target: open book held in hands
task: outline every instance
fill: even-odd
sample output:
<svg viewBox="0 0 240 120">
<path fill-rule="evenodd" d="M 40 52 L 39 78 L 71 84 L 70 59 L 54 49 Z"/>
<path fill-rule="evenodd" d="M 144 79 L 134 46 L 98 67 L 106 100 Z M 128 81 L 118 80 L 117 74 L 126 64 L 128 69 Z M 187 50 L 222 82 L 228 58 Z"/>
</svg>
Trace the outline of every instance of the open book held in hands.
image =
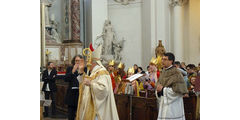
<svg viewBox="0 0 240 120">
<path fill-rule="evenodd" d="M 125 79 L 128 80 L 131 82 L 134 80 L 139 78 L 140 77 L 144 75 L 142 74 L 139 73 L 135 74 Z"/>
</svg>

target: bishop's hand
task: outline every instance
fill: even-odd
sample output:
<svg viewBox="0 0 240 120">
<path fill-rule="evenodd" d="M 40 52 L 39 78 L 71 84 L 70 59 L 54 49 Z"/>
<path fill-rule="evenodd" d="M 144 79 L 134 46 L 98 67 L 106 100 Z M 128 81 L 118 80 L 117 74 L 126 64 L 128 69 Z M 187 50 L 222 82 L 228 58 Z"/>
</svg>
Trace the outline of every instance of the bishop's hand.
<svg viewBox="0 0 240 120">
<path fill-rule="evenodd" d="M 84 78 L 83 84 L 89 86 L 90 86 L 91 82 L 90 79 L 86 78 Z"/>
</svg>

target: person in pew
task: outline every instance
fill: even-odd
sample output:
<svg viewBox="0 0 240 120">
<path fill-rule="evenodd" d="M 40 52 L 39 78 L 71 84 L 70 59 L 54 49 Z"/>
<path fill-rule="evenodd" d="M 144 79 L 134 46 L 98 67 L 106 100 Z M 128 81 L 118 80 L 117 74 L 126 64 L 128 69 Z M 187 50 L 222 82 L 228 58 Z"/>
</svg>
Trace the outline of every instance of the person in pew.
<svg viewBox="0 0 240 120">
<path fill-rule="evenodd" d="M 128 81 L 127 83 L 126 81 L 125 90 L 125 94 L 129 94 L 133 95 L 134 93 L 134 89 L 132 85 L 134 85 L 132 83 Z M 134 67 L 130 67 L 127 72 L 127 78 L 132 76 L 132 74 L 133 76 L 135 72 Z"/>
<path fill-rule="evenodd" d="M 144 86 L 143 84 L 144 89 L 152 91 L 156 90 L 155 89 L 155 83 L 148 78 L 148 80 L 147 78 L 144 82 Z"/>
<path fill-rule="evenodd" d="M 199 66 L 199 70 L 198 74 L 196 78 L 195 84 L 195 88 L 194 88 L 196 96 L 197 96 L 197 100 L 196 111 L 196 119 L 199 120 L 200 120 L 200 63 Z"/>
<path fill-rule="evenodd" d="M 173 65 L 175 58 L 174 54 L 170 53 L 165 53 L 162 59 L 163 66 L 164 68 L 158 81 L 156 87 L 157 85 L 156 92 L 156 96 L 158 100 L 159 104 L 158 120 L 163 120 L 167 119 L 176 120 L 185 120 L 184 107 L 183 100 L 183 96 L 187 94 L 188 92 L 184 79 L 180 71 L 175 67 Z"/>
<path fill-rule="evenodd" d="M 190 81 L 192 76 L 198 73 L 195 72 L 196 68 L 194 64 L 189 64 L 186 66 L 186 70 L 188 74 L 188 79 L 190 83 Z"/>
<path fill-rule="evenodd" d="M 187 71 L 185 62 L 181 62 L 181 65 L 180 66 L 183 70 Z"/>
<path fill-rule="evenodd" d="M 134 74 L 138 73 L 138 65 L 136 64 L 134 64 Z"/>
<path fill-rule="evenodd" d="M 115 78 L 116 75 L 117 77 L 116 73 L 117 75 L 115 68 L 114 69 L 115 63 L 115 62 L 116 61 L 113 60 L 109 61 L 108 67 L 108 71 L 110 74 L 112 82 L 111 80 L 112 84 L 112 86 L 113 90 L 114 90 L 116 86 L 116 82 L 114 78 Z"/>
<path fill-rule="evenodd" d="M 143 83 L 143 86 L 146 92 L 146 96 L 154 96 L 155 86 L 156 82 L 157 84 L 158 77 L 160 74 L 160 72 L 157 68 L 158 63 L 158 59 L 156 58 L 152 58 L 149 64 L 149 71 L 148 69 L 149 74 Z"/>
<path fill-rule="evenodd" d="M 145 91 L 144 87 L 144 83 L 149 80 L 149 78 L 145 72 L 144 71 L 142 72 L 143 76 L 139 77 L 137 80 L 139 84 L 139 87 L 140 91 L 138 92 L 142 92 Z"/>
<path fill-rule="evenodd" d="M 177 62 L 174 62 L 174 66 L 181 72 L 184 78 L 185 83 L 186 83 L 188 89 L 190 86 L 190 84 L 188 80 L 188 76 L 186 75 L 188 75 L 186 71 L 185 70 L 181 68 L 181 65 L 179 61 L 175 61 Z"/>
<path fill-rule="evenodd" d="M 195 84 L 197 77 L 198 76 L 194 74 L 191 78 L 190 83 L 190 89 L 189 89 L 191 92 L 195 93 Z"/>
<path fill-rule="evenodd" d="M 156 84 L 158 79 L 160 75 L 160 72 L 157 68 L 157 66 L 158 62 L 156 58 L 152 58 L 149 64 L 150 68 L 150 72 L 149 76 L 150 80 Z"/>
<path fill-rule="evenodd" d="M 143 74 L 146 72 L 144 71 L 143 71 L 142 67 L 138 67 L 138 73 Z"/>
<path fill-rule="evenodd" d="M 56 113 L 56 94 L 57 88 L 55 82 L 56 79 L 55 79 L 57 75 L 57 72 L 55 68 L 54 69 L 54 64 L 52 62 L 48 62 L 47 65 L 47 69 L 44 71 L 43 72 L 42 81 L 44 81 L 43 88 L 42 86 L 42 91 L 44 91 L 46 101 L 47 100 L 49 99 L 49 96 L 51 96 L 52 104 L 51 102 L 52 110 L 52 115 L 55 115 Z M 43 108 L 45 109 L 44 116 L 45 117 L 49 116 L 48 115 L 48 107 L 46 106 Z"/>
<path fill-rule="evenodd" d="M 124 72 L 125 65 L 124 64 L 120 62 L 118 66 L 116 71 L 117 73 L 117 74 L 114 79 L 115 79 L 116 83 L 116 88 L 114 89 L 114 93 L 116 94 L 120 94 L 125 92 L 122 92 L 124 86 L 124 82 L 123 79 L 126 80 L 126 76 L 127 78 L 125 71 Z"/>
<path fill-rule="evenodd" d="M 127 94 L 136 96 L 140 96 L 139 91 L 140 91 L 140 87 L 139 82 L 137 79 L 134 80 L 130 82 L 129 80 L 124 80 L 123 85 L 124 83 L 123 87 L 124 85 L 123 89 L 124 87 L 124 94 Z M 130 76 L 134 75 L 135 72 L 134 67 L 130 67 L 127 72 L 127 78 L 132 77 Z"/>
<path fill-rule="evenodd" d="M 150 66 L 147 66 L 147 72 L 145 72 L 147 76 L 149 76 L 151 69 L 150 71 Z"/>
<path fill-rule="evenodd" d="M 89 71 L 92 73 L 88 76 L 84 75 L 78 79 L 79 81 L 79 96 L 78 103 L 76 120 L 119 120 L 114 96 L 112 88 L 111 78 L 109 73 L 106 69 L 102 64 L 100 60 L 101 53 L 102 49 L 102 45 L 99 45 L 95 51 L 91 46 L 90 46 L 92 53 L 91 61 L 91 65 Z"/>
<path fill-rule="evenodd" d="M 84 68 L 84 61 L 83 56 L 79 55 L 75 55 L 77 56 L 74 56 L 71 62 L 72 64 L 72 66 L 68 67 L 66 72 L 65 81 L 69 83 L 67 91 L 64 102 L 68 105 L 68 120 L 74 120 L 76 115 L 77 107 L 78 103 L 79 89 L 79 83 L 78 78 L 82 76 L 84 74 L 84 70 L 86 73 L 86 68 Z"/>
</svg>

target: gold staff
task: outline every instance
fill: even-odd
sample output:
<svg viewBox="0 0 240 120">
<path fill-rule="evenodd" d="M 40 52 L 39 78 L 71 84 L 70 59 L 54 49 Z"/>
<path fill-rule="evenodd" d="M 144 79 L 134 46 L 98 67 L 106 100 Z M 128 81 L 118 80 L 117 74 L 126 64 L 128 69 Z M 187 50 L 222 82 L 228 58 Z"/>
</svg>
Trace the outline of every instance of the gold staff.
<svg viewBox="0 0 240 120">
<path fill-rule="evenodd" d="M 87 57 L 87 61 L 86 59 L 87 63 L 87 76 L 88 76 L 90 68 L 91 68 L 92 64 L 91 65 L 92 57 L 92 50 L 91 52 L 90 48 L 85 48 L 83 51 L 83 55 Z M 87 52 L 87 53 L 86 54 L 86 52 Z"/>
</svg>

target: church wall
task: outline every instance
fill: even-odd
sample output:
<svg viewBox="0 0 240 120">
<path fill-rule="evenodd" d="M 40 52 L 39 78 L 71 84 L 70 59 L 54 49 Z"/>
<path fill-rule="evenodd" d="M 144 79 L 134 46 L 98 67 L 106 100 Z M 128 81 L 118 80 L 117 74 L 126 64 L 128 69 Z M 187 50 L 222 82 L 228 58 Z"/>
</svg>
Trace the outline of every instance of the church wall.
<svg viewBox="0 0 240 120">
<path fill-rule="evenodd" d="M 113 28 L 116 33 L 117 40 L 125 39 L 124 48 L 122 52 L 123 57 L 122 62 L 126 63 L 126 69 L 136 63 L 137 64 L 145 69 L 148 64 L 150 59 L 154 56 L 155 51 L 154 50 L 158 43 L 158 40 L 162 40 L 165 47 L 166 51 L 173 52 L 174 48 L 174 33 L 173 35 L 174 28 L 173 24 L 174 20 L 173 15 L 174 15 L 173 11 L 169 7 L 168 1 L 162 0 L 136 0 L 127 5 L 122 5 L 111 0 L 107 0 L 107 2 L 99 3 L 96 1 L 94 2 L 97 3 L 95 7 L 93 7 L 96 11 L 92 13 L 94 18 L 92 23 L 93 27 L 97 27 L 92 30 L 93 34 L 92 33 L 93 41 L 96 37 L 96 36 L 101 34 L 105 18 L 109 18 L 111 20 Z M 191 0 L 183 7 L 184 11 L 183 18 L 184 22 L 183 29 L 184 29 L 183 34 L 184 38 L 183 42 L 183 61 L 187 63 L 191 63 L 198 64 L 200 60 L 200 0 Z"/>
<path fill-rule="evenodd" d="M 140 49 L 143 49 L 142 44 L 142 24 L 141 9 L 141 5 L 140 0 L 136 0 L 127 5 L 122 5 L 119 3 L 117 3 L 112 0 L 108 0 L 108 12 L 109 16 L 108 16 L 112 23 L 113 28 L 116 33 L 117 40 L 122 40 L 123 37 L 126 40 L 124 44 L 124 47 L 122 53 L 123 57 L 122 62 L 126 64 L 125 71 L 129 67 L 133 66 L 133 64 L 137 64 L 142 67 L 142 50 Z M 145 50 L 148 47 L 144 47 Z"/>
<path fill-rule="evenodd" d="M 171 28 L 172 26 L 172 21 L 170 12 L 169 5 L 168 1 L 164 0 L 143 0 L 142 7 L 142 27 L 143 25 L 142 34 L 143 41 L 142 47 L 144 48 L 142 51 L 143 56 L 142 57 L 142 64 L 144 68 L 146 68 L 150 61 L 151 57 L 155 57 L 155 49 L 158 44 L 158 40 L 162 40 L 162 42 L 166 50 L 166 51 L 170 52 L 174 51 L 172 50 L 173 42 L 172 43 L 171 40 L 173 36 L 171 34 L 173 29 Z"/>
<path fill-rule="evenodd" d="M 97 37 L 98 36 L 102 34 L 102 32 L 105 20 L 108 18 L 108 13 L 107 2 L 108 4 L 107 0 L 94 0 L 90 1 L 92 2 L 92 40 L 93 44 L 96 39 Z M 100 39 L 102 39 L 101 37 Z"/>
<path fill-rule="evenodd" d="M 189 62 L 196 64 L 198 64 L 200 61 L 200 0 L 191 0 L 190 3 L 190 8 L 189 13 L 190 11 L 189 30 L 190 28 L 189 33 L 189 37 L 190 47 L 189 45 L 191 53 L 189 55 L 192 57 L 189 60 Z"/>
<path fill-rule="evenodd" d="M 200 0 L 189 0 L 188 4 L 186 5 L 184 10 L 185 16 L 185 20 L 187 24 L 184 25 L 185 29 L 185 51 L 184 49 L 185 53 L 185 61 L 187 64 L 192 63 L 196 65 L 200 62 Z"/>
<path fill-rule="evenodd" d="M 170 35 L 169 37 L 170 29 L 170 14 L 168 1 L 164 0 L 157 0 L 156 4 L 156 8 L 157 14 L 156 12 L 157 18 L 157 40 L 162 40 L 162 42 L 166 50 L 166 51 L 170 51 Z"/>
<path fill-rule="evenodd" d="M 200 0 L 189 0 L 183 7 L 182 17 L 183 21 L 183 47 L 180 49 L 183 49 L 183 60 L 186 64 L 193 63 L 197 65 L 200 61 Z M 164 0 L 156 0 L 157 8 L 156 7 L 157 24 L 156 22 L 157 30 L 156 28 L 157 34 L 157 40 L 163 40 L 163 44 L 165 47 L 166 51 L 170 52 L 174 52 L 174 45 L 178 45 L 174 42 L 174 19 L 177 19 L 173 17 L 175 13 L 174 13 L 173 9 L 170 8 L 169 5 L 168 1 Z"/>
<path fill-rule="evenodd" d="M 152 17 L 151 12 L 150 5 L 151 7 L 151 1 L 145 0 L 143 0 L 142 7 L 142 34 L 143 32 L 142 36 L 142 40 L 143 38 L 142 43 L 143 43 L 141 47 L 145 49 L 142 49 L 142 61 L 143 59 L 142 64 L 144 66 L 142 66 L 145 71 L 146 69 L 147 65 L 148 67 L 149 61 L 150 61 L 152 56 L 154 55 L 152 54 L 151 53 L 154 48 L 150 47 L 152 46 L 151 43 L 152 43 L 151 36 L 151 15 Z"/>
</svg>

